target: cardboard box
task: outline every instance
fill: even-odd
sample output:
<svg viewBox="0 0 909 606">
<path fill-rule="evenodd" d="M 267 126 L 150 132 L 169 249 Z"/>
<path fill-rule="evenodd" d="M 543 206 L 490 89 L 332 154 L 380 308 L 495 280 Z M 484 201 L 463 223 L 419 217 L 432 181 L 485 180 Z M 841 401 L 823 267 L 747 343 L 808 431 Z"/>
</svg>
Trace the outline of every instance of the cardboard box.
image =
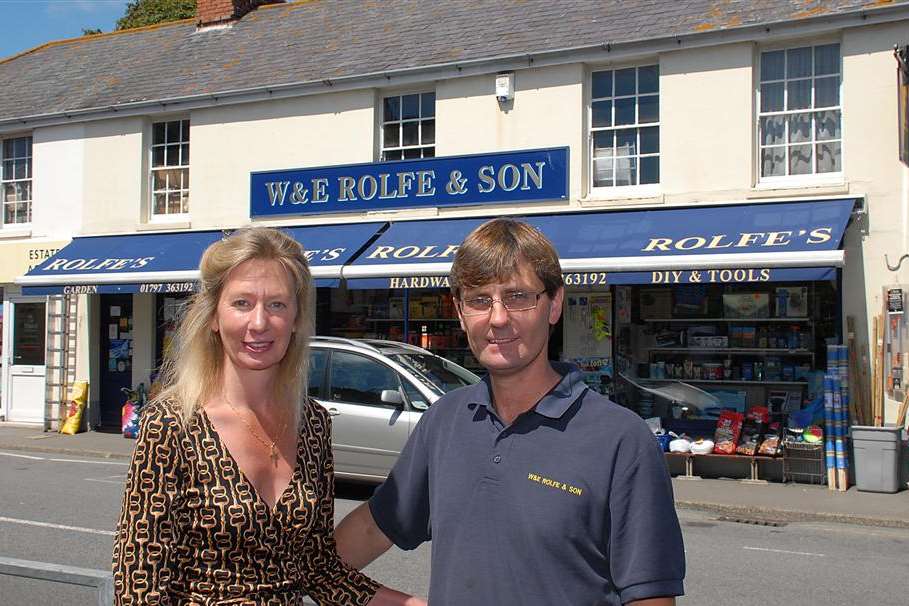
<svg viewBox="0 0 909 606">
<path fill-rule="evenodd" d="M 769 318 L 769 295 L 766 293 L 752 293 L 748 294 L 723 294 L 724 312 L 725 318 Z"/>
<path fill-rule="evenodd" d="M 640 314 L 642 318 L 649 319 L 670 318 L 672 315 L 672 291 L 664 289 L 649 289 L 640 291 Z"/>
</svg>

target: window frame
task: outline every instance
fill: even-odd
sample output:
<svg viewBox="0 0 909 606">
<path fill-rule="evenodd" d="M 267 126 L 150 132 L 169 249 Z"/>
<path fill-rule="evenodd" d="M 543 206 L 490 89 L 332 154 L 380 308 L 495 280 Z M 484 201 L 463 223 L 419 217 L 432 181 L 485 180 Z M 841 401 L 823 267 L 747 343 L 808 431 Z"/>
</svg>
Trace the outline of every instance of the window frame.
<svg viewBox="0 0 909 606">
<path fill-rule="evenodd" d="M 32 134 L 23 134 L 11 136 L 0 137 L 0 230 L 17 230 L 30 228 L 34 221 L 34 139 Z M 29 195 L 27 200 L 17 200 L 8 203 L 5 198 L 6 184 L 18 184 L 27 182 Z M 6 209 L 8 204 L 22 204 L 24 201 L 27 205 L 27 221 L 6 223 Z M 16 178 L 15 174 L 10 178 L 5 174 L 4 165 L 8 162 L 12 162 L 15 167 L 16 161 L 25 161 L 27 175 L 23 178 Z M 27 140 L 26 156 L 17 156 L 14 152 L 12 157 L 7 157 L 4 151 L 8 142 L 14 142 L 20 140 Z"/>
<path fill-rule="evenodd" d="M 662 167 L 661 115 L 662 109 L 661 65 L 658 58 L 650 58 L 637 61 L 612 65 L 592 66 L 588 68 L 585 77 L 586 133 L 586 159 L 585 163 L 586 177 L 587 199 L 611 199 L 627 197 L 645 197 L 658 195 L 661 191 Z M 630 156 L 612 156 L 614 161 L 620 158 L 635 158 L 637 162 L 636 177 L 638 183 L 629 185 L 596 186 L 595 149 L 595 133 L 606 131 L 614 132 L 627 129 L 636 129 L 635 149 L 637 153 Z M 615 100 L 630 98 L 637 99 L 643 96 L 654 96 L 654 93 L 646 92 L 642 93 L 637 89 L 638 68 L 657 67 L 657 88 L 655 94 L 660 108 L 655 122 L 640 123 L 639 103 L 635 102 L 635 123 L 615 125 Z M 634 95 L 615 95 L 615 72 L 626 69 L 636 69 L 636 82 Z M 656 183 L 640 184 L 640 161 L 642 157 L 658 157 L 660 178 Z M 613 71 L 613 87 L 611 96 L 595 97 L 593 79 L 596 72 Z M 641 128 L 658 128 L 658 152 L 640 153 Z M 612 101 L 610 126 L 593 126 L 594 102 Z"/>
<path fill-rule="evenodd" d="M 413 89 L 380 91 L 377 96 L 376 111 L 378 161 L 382 162 L 429 158 L 435 157 L 438 142 L 436 125 L 438 121 L 437 108 L 437 90 L 433 87 L 422 87 Z M 403 118 L 403 96 L 417 95 L 419 99 L 418 118 Z M 414 145 L 404 145 L 404 136 L 403 129 L 405 123 L 418 123 L 418 143 Z M 399 100 L 398 120 L 385 120 L 385 100 L 397 96 Z M 385 147 L 385 126 L 398 123 L 398 146 Z M 420 158 L 390 158 L 386 159 L 385 154 L 390 151 L 399 151 L 403 157 L 406 150 L 420 149 Z M 433 141 L 429 144 L 423 143 L 423 122 L 433 121 Z M 431 116 L 424 116 L 423 107 L 424 96 L 430 93 L 433 97 L 433 110 Z M 423 152 L 427 149 L 431 149 L 432 153 L 428 156 Z"/>
<path fill-rule="evenodd" d="M 153 119 L 150 123 L 147 155 L 148 167 L 147 185 L 148 191 L 147 199 L 148 209 L 146 216 L 148 221 L 152 223 L 166 223 L 186 221 L 190 218 L 190 198 L 191 194 L 190 181 L 191 164 L 183 161 L 183 148 L 185 144 L 191 160 L 191 121 L 189 116 L 175 116 L 162 119 Z M 163 212 L 165 213 L 155 213 L 155 193 L 162 193 L 166 196 L 174 192 L 179 193 L 185 192 L 186 197 L 185 208 L 181 208 L 181 212 L 177 213 Z M 182 187 L 174 188 L 167 187 L 163 190 L 155 188 L 155 171 L 173 170 L 185 171 L 185 182 Z M 174 122 L 180 122 L 180 138 L 176 141 L 168 141 L 167 132 L 167 125 Z M 167 165 L 167 150 L 168 146 L 177 146 L 179 163 L 175 165 Z M 165 124 L 164 143 L 155 143 L 155 127 L 159 124 Z M 164 148 L 164 165 L 155 167 L 155 150 Z M 183 125 L 185 121 L 187 138 L 183 140 Z"/>
<path fill-rule="evenodd" d="M 844 89 L 842 39 L 824 38 L 782 42 L 756 47 L 753 72 L 754 92 L 754 115 L 753 124 L 755 189 L 840 184 L 844 183 L 847 157 L 845 148 Z M 775 147 L 786 150 L 784 164 L 788 174 L 789 168 L 788 149 L 794 145 L 809 145 L 815 148 L 818 144 L 832 141 L 840 144 L 840 171 L 817 172 L 817 150 L 812 151 L 812 172 L 803 174 L 793 174 L 762 176 L 763 149 Z M 811 104 L 808 108 L 789 110 L 785 109 L 788 96 L 788 81 L 811 80 Z M 788 58 L 787 51 L 806 47 L 810 49 L 811 61 L 811 76 L 789 78 L 786 69 Z M 815 105 L 815 80 L 835 76 L 839 79 L 837 90 L 839 104 L 835 106 L 825 106 L 819 109 Z M 839 111 L 839 138 L 817 140 L 814 114 L 820 111 Z M 816 48 L 835 44 L 839 45 L 838 72 L 816 75 L 814 65 Z M 761 136 L 761 121 L 765 116 L 783 116 L 783 145 L 764 145 Z M 765 83 L 783 83 L 783 110 L 762 112 L 761 107 L 762 98 L 760 86 Z M 810 139 L 805 142 L 788 142 L 788 115 L 807 114 L 811 116 L 810 127 Z M 764 53 L 784 51 L 783 78 L 764 81 L 761 76 Z"/>
</svg>

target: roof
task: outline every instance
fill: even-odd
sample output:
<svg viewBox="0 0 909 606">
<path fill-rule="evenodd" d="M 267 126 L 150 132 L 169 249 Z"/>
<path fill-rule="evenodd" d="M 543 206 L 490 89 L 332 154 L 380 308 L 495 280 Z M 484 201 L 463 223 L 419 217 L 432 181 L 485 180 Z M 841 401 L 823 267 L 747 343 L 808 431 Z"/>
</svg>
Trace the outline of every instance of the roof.
<svg viewBox="0 0 909 606">
<path fill-rule="evenodd" d="M 445 0 L 312 0 L 260 7 L 228 28 L 214 28 L 197 32 L 192 20 L 50 43 L 0 62 L 0 120 L 122 106 L 137 102 L 181 98 L 276 85 L 309 82 L 427 66 L 583 47 L 719 31 L 781 21 L 801 20 L 860 11 L 909 0 L 677 0 Z"/>
</svg>

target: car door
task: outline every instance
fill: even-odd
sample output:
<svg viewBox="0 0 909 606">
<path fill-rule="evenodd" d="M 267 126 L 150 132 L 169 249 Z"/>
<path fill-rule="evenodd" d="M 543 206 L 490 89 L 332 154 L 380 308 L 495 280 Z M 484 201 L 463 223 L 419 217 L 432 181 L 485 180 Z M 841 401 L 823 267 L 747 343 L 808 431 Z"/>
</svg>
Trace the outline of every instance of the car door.
<svg viewBox="0 0 909 606">
<path fill-rule="evenodd" d="M 341 476 L 365 479 L 382 479 L 387 475 L 397 459 L 408 437 L 411 427 L 419 418 L 419 413 L 412 412 L 406 405 L 383 402 L 381 396 L 383 390 L 391 390 L 401 394 L 401 380 L 397 371 L 383 361 L 363 354 L 341 350 L 331 350 L 327 389 L 322 402 L 332 416 L 333 446 L 336 473 Z"/>
</svg>

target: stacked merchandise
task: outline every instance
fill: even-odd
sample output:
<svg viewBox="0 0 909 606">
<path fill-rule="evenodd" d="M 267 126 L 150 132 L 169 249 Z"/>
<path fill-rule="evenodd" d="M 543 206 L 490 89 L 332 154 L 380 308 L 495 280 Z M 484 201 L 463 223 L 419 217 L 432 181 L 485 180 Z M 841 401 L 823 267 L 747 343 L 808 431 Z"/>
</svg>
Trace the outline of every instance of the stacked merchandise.
<svg viewBox="0 0 909 606">
<path fill-rule="evenodd" d="M 849 391 L 848 386 L 848 351 L 846 346 L 838 345 L 828 345 L 827 358 L 827 373 L 825 377 L 825 428 L 826 440 L 825 444 L 828 485 L 830 489 L 848 490 L 848 463 L 846 439 L 848 423 Z"/>
</svg>

